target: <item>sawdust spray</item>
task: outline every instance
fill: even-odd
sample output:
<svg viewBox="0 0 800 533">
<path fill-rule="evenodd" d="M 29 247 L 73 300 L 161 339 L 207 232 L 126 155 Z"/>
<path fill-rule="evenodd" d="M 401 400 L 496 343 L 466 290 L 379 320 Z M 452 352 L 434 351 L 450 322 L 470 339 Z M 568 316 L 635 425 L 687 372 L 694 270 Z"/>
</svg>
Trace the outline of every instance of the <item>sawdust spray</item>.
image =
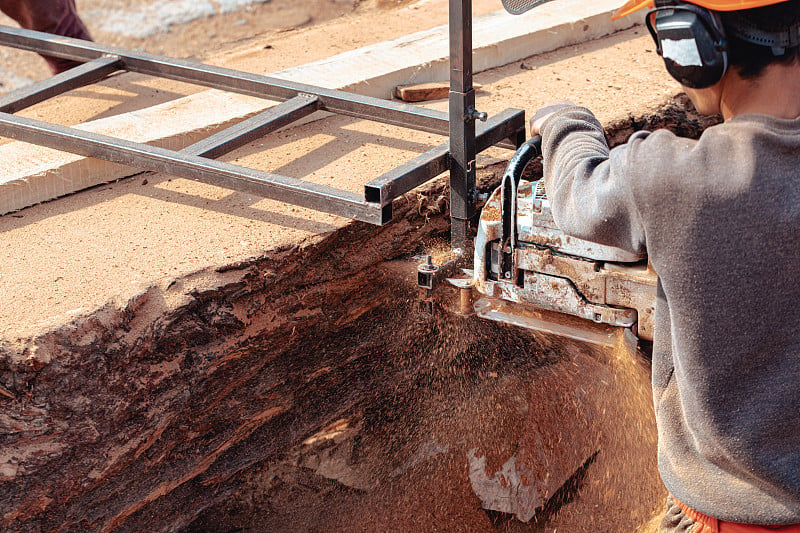
<svg viewBox="0 0 800 533">
<path fill-rule="evenodd" d="M 374 435 L 391 428 L 386 448 L 388 468 L 381 475 L 382 493 L 365 508 L 374 529 L 399 526 L 405 531 L 430 531 L 432 523 L 444 530 L 475 531 L 538 531 L 589 532 L 646 531 L 644 526 L 663 506 L 664 490 L 656 471 L 656 435 L 649 381 L 649 361 L 620 335 L 616 349 L 604 349 L 471 317 L 458 316 L 440 308 L 431 317 L 412 306 L 393 317 L 393 343 L 387 346 L 400 370 L 390 405 L 377 410 L 384 419 L 367 423 Z M 470 451 L 486 458 L 486 475 L 496 472 L 514 455 L 521 461 L 535 456 L 543 463 L 531 465 L 531 472 L 542 477 L 544 503 L 527 524 L 506 513 L 487 511 L 470 484 L 468 457 Z M 387 407 L 393 419 L 387 424 Z M 457 297 L 455 292 L 443 299 Z"/>
<path fill-rule="evenodd" d="M 359 398 L 348 411 L 331 413 L 331 422 L 343 419 L 352 430 L 340 438 L 325 440 L 316 450 L 304 445 L 286 456 L 263 465 L 226 505 L 204 514 L 210 530 L 298 531 L 511 532 L 613 533 L 636 530 L 661 508 L 664 494 L 655 465 L 655 431 L 647 360 L 621 341 L 616 350 L 600 349 L 566 339 L 542 335 L 471 316 L 459 316 L 438 307 L 432 315 L 420 312 L 416 295 L 416 272 L 406 268 L 399 277 L 395 268 L 387 280 L 401 277 L 386 304 L 365 314 L 346 327 L 297 347 L 298 353 L 322 349 L 334 351 L 343 363 L 340 394 Z M 485 474 L 490 477 L 513 457 L 527 463 L 527 472 L 542 486 L 542 503 L 527 524 L 507 513 L 484 510 L 484 500 L 475 493 L 470 477 L 470 455 L 485 458 Z M 300 465 L 288 456 L 309 456 Z"/>
</svg>

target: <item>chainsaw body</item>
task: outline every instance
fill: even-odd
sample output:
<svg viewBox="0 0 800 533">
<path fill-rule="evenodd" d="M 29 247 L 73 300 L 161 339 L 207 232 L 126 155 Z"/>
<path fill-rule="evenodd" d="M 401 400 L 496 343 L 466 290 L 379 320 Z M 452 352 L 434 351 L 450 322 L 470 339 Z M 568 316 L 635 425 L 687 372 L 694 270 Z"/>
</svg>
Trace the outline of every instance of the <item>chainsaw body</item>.
<svg viewBox="0 0 800 533">
<path fill-rule="evenodd" d="M 540 139 L 534 138 L 522 146 L 510 161 L 501 185 L 490 196 L 481 213 L 474 248 L 474 265 L 471 273 L 475 312 L 484 318 L 601 344 L 614 344 L 614 335 L 608 328 L 629 328 L 640 340 L 653 340 L 653 311 L 656 293 L 657 276 L 648 263 L 646 256 L 572 237 L 560 230 L 554 222 L 542 181 L 532 182 L 520 180 L 524 167 L 540 153 Z"/>
</svg>

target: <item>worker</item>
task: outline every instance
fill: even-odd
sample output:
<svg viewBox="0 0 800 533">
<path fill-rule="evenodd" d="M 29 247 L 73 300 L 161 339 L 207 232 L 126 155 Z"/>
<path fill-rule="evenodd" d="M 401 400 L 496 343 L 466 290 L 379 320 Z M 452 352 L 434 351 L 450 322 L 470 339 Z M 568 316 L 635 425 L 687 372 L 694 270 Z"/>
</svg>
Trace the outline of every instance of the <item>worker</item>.
<svg viewBox="0 0 800 533">
<path fill-rule="evenodd" d="M 724 121 L 704 131 L 698 140 L 681 138 L 666 130 L 633 133 L 627 143 L 609 150 L 602 126 L 589 110 L 564 101 L 546 106 L 532 117 L 532 131 L 543 136 L 544 179 L 556 223 L 568 234 L 635 252 L 646 251 L 658 277 L 651 376 L 658 433 L 658 469 L 670 495 L 658 531 L 703 533 L 800 532 L 800 216 L 800 0 L 631 0 L 616 13 L 620 17 L 649 6 L 646 23 L 668 72 L 680 82 L 699 113 L 720 114 Z"/>
<path fill-rule="evenodd" d="M 92 39 L 85 25 L 78 15 L 74 0 L 0 0 L 0 11 L 16 21 L 21 27 L 62 36 L 86 40 Z M 59 73 L 79 65 L 81 63 L 70 60 L 53 57 L 42 54 L 53 74 Z"/>
</svg>

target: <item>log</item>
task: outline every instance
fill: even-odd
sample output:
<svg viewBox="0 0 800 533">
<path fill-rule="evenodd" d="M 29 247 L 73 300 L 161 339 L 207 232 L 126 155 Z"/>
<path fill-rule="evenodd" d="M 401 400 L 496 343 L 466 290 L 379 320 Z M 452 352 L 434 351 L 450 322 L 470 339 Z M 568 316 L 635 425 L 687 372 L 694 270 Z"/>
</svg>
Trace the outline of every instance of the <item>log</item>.
<svg viewBox="0 0 800 533">
<path fill-rule="evenodd" d="M 617 376 L 612 365 L 625 358 L 590 351 L 489 322 L 443 314 L 421 315 L 416 308 L 415 263 L 396 260 L 447 234 L 449 220 L 439 199 L 448 192 L 441 181 L 394 202 L 395 222 L 382 228 L 354 222 L 326 236 L 242 263 L 200 272 L 164 288 L 153 287 L 120 307 L 114 304 L 37 339 L 26 348 L 0 344 L 0 378 L 6 391 L 0 397 L 0 531 L 152 531 L 309 530 L 424 531 L 434 528 L 493 532 L 503 486 L 472 482 L 470 457 L 482 458 L 483 477 L 495 481 L 514 458 L 520 484 L 530 487 L 525 505 L 501 507 L 500 514 L 563 524 L 564 531 L 631 529 L 661 503 L 661 487 L 655 468 L 655 433 L 646 367 L 635 366 L 628 376 Z M 597 507 L 614 512 L 590 526 L 569 523 L 569 516 L 589 517 Z M 557 513 L 580 494 L 579 513 Z M 197 286 L 192 279 L 215 280 Z"/>
<path fill-rule="evenodd" d="M 421 239 L 446 230 L 447 219 L 434 203 L 430 208 L 416 196 L 395 202 L 396 222 L 383 229 L 357 222 L 306 246 L 275 250 L 266 257 L 197 275 L 217 279 L 217 287 L 186 291 L 190 284 L 178 281 L 165 290 L 154 286 L 119 309 L 112 304 L 93 316 L 79 319 L 37 340 L 35 351 L 0 344 L 0 369 L 5 393 L 0 396 L 0 531 L 174 531 L 191 523 L 206 508 L 225 499 L 240 484 L 239 475 L 253 465 L 279 455 L 314 434 L 361 400 L 361 393 L 393 368 L 389 361 L 376 361 L 375 374 L 364 374 L 359 358 L 351 362 L 345 352 L 320 349 L 317 343 L 357 321 L 393 298 L 398 289 L 377 266 L 385 260 L 413 251 Z"/>
</svg>

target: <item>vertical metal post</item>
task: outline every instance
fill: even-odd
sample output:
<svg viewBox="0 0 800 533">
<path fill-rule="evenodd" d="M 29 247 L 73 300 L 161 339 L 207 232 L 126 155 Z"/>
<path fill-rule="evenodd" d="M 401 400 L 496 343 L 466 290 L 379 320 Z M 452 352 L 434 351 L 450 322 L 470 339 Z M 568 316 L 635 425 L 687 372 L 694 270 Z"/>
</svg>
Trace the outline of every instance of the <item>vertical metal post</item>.
<svg viewBox="0 0 800 533">
<path fill-rule="evenodd" d="M 475 133 L 475 96 L 472 80 L 472 0 L 450 0 L 449 5 L 450 75 L 449 110 L 450 172 L 451 243 L 453 247 L 465 250 L 471 244 L 470 225 L 476 214 Z"/>
</svg>

